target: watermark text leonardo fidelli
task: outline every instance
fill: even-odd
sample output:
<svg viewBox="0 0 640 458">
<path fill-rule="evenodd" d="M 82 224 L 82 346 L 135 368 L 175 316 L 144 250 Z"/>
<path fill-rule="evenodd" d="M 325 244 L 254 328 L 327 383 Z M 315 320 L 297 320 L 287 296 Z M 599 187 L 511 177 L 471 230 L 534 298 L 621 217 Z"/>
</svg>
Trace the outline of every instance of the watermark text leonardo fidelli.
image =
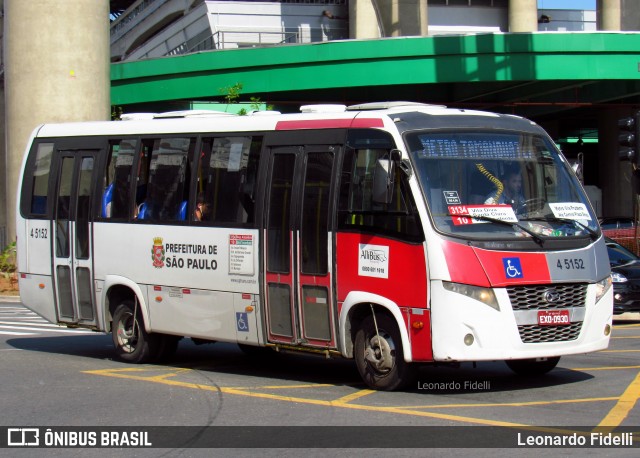
<svg viewBox="0 0 640 458">
<path fill-rule="evenodd" d="M 491 389 L 490 382 L 489 380 L 480 381 L 478 380 L 466 380 L 462 381 L 436 381 L 426 382 L 418 381 L 417 390 L 434 391 L 487 391 Z"/>
</svg>

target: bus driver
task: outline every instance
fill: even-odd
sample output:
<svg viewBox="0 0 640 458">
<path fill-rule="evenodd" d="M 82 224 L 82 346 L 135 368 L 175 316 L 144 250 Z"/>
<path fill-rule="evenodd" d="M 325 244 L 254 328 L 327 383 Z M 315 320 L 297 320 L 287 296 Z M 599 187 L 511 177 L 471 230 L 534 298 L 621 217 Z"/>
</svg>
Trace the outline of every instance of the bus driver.
<svg viewBox="0 0 640 458">
<path fill-rule="evenodd" d="M 499 189 L 486 196 L 485 204 L 489 205 L 510 204 L 514 210 L 518 209 L 525 201 L 524 196 L 522 193 L 522 177 L 518 169 L 513 168 L 506 171 L 501 181 L 503 186 L 502 193 Z"/>
</svg>

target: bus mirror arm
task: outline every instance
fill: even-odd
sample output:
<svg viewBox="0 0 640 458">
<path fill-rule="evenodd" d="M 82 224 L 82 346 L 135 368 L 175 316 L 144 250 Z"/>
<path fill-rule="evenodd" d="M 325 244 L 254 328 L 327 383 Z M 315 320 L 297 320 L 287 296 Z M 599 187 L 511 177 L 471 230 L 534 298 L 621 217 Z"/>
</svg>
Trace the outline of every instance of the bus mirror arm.
<svg viewBox="0 0 640 458">
<path fill-rule="evenodd" d="M 412 173 L 411 162 L 407 159 L 402 159 L 400 150 L 396 149 L 392 149 L 390 152 L 391 159 L 408 178 L 410 178 Z"/>
</svg>

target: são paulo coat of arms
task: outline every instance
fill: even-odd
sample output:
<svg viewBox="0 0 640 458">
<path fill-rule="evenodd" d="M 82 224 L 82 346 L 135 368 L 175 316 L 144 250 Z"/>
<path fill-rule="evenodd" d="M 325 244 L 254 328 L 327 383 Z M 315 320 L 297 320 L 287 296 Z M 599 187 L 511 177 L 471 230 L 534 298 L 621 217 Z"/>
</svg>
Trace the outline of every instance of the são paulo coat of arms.
<svg viewBox="0 0 640 458">
<path fill-rule="evenodd" d="M 164 265 L 165 255 L 165 251 L 163 245 L 163 239 L 160 237 L 155 237 L 153 240 L 153 245 L 151 250 L 153 266 L 156 268 L 162 268 Z"/>
</svg>

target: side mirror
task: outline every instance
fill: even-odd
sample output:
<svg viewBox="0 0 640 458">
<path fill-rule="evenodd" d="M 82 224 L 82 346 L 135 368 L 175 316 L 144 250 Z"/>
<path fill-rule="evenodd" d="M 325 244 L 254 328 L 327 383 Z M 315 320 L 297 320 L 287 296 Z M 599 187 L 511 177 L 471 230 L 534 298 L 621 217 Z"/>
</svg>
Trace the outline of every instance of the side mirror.
<svg viewBox="0 0 640 458">
<path fill-rule="evenodd" d="M 387 204 L 391 203 L 394 188 L 395 170 L 395 165 L 400 159 L 400 152 L 397 150 L 392 150 L 389 156 L 384 157 L 377 160 L 373 181 L 373 201 L 377 203 Z"/>
</svg>

